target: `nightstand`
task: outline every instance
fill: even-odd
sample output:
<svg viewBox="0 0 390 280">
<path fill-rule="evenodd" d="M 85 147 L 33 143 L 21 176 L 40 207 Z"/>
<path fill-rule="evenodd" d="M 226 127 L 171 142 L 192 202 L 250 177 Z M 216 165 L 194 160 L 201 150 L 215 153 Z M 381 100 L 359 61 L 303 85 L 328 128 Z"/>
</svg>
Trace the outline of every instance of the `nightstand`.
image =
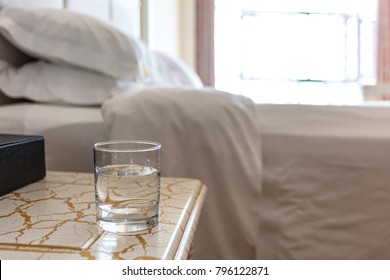
<svg viewBox="0 0 390 280">
<path fill-rule="evenodd" d="M 206 193 L 207 187 L 198 180 L 177 178 L 161 178 L 160 220 L 159 225 L 143 234 L 125 235 L 120 235 L 104 232 L 99 232 L 95 217 L 95 199 L 93 179 L 93 174 L 83 173 L 55 172 L 49 171 L 44 179 L 8 194 L 0 197 L 0 259 L 127 259 L 187 259 L 189 254 L 194 232 L 197 224 Z"/>
</svg>

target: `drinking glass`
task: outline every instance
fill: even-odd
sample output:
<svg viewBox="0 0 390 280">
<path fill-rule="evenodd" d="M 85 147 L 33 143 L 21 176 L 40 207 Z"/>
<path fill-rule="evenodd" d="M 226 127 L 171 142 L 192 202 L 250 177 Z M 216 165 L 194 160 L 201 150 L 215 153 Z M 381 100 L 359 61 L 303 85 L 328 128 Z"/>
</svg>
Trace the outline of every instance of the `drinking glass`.
<svg viewBox="0 0 390 280">
<path fill-rule="evenodd" d="M 93 147 L 94 156 L 95 195 L 97 210 L 97 222 L 99 227 L 106 231 L 121 234 L 129 234 L 147 230 L 157 225 L 159 218 L 160 184 L 160 156 L 161 144 L 156 142 L 125 140 L 123 141 L 111 141 L 95 143 Z"/>
</svg>

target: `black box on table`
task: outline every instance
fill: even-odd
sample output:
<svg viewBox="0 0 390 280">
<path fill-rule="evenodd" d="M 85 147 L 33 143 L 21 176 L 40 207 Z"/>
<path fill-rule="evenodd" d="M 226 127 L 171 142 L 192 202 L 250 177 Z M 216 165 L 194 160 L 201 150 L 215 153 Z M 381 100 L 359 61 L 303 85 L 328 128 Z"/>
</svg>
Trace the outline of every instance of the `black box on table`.
<svg viewBox="0 0 390 280">
<path fill-rule="evenodd" d="M 6 134 L 0 134 L 0 196 L 4 195 L 29 184 L 44 178 L 46 174 L 44 144 L 44 138 L 40 136 L 12 135 Z"/>
</svg>

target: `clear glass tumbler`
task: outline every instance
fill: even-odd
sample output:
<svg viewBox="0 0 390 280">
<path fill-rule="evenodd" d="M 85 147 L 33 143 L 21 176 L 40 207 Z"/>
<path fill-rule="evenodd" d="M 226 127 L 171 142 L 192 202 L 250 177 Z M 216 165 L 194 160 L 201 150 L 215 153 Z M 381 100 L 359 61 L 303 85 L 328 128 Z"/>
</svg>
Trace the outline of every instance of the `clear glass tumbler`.
<svg viewBox="0 0 390 280">
<path fill-rule="evenodd" d="M 99 227 L 106 231 L 121 234 L 129 234 L 147 230 L 157 225 L 159 218 L 160 184 L 160 156 L 161 144 L 155 142 L 145 141 L 137 141 L 125 140 L 123 141 L 110 141 L 97 143 L 93 146 L 94 156 L 95 192 L 97 211 L 97 222 Z"/>
</svg>

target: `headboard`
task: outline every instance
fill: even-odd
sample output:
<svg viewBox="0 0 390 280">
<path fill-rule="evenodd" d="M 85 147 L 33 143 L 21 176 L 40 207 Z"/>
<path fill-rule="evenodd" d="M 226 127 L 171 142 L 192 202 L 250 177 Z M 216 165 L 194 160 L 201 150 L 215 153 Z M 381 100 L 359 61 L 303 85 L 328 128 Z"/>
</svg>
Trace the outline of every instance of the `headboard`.
<svg viewBox="0 0 390 280">
<path fill-rule="evenodd" d="M 62 9 L 84 13 L 108 22 L 115 26 L 126 33 L 138 38 L 140 37 L 140 0 L 0 0 L 0 7 L 12 6 L 13 7 L 38 8 L 45 8 Z"/>
</svg>

